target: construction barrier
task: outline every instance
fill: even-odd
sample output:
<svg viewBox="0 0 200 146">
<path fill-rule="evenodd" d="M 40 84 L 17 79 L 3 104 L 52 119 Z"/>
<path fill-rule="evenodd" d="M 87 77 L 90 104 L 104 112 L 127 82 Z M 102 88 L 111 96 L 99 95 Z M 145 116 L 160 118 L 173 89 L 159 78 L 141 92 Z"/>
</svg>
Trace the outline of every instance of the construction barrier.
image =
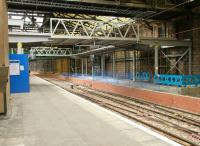
<svg viewBox="0 0 200 146">
<path fill-rule="evenodd" d="M 150 81 L 152 78 L 151 74 L 148 72 L 137 72 L 136 75 L 136 80 L 143 81 Z"/>
<path fill-rule="evenodd" d="M 154 83 L 159 84 L 165 85 L 180 86 L 178 87 L 183 86 L 198 86 L 200 83 L 200 75 L 177 75 L 161 74 L 157 74 L 159 75 L 154 75 Z"/>
</svg>

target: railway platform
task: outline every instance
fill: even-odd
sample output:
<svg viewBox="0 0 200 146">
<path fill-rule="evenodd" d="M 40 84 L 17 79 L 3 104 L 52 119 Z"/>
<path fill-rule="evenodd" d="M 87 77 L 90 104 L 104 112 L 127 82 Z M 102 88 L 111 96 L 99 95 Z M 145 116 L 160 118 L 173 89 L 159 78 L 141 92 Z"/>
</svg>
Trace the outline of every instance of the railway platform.
<svg viewBox="0 0 200 146">
<path fill-rule="evenodd" d="M 0 145 L 5 146 L 146 146 L 144 145 L 153 146 L 161 146 L 180 145 L 175 142 L 167 138 L 125 118 L 117 114 L 107 110 L 97 105 L 77 96 L 70 93 L 38 77 L 32 76 L 31 79 L 31 93 L 27 94 L 17 94 L 13 95 L 13 105 L 12 114 L 6 119 L 0 120 Z"/>
</svg>

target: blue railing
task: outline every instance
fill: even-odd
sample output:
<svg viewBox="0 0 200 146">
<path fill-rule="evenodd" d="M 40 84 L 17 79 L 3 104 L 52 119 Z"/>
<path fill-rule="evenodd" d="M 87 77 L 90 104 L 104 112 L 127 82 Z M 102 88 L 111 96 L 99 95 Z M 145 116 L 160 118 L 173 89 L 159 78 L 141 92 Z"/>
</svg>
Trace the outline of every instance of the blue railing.
<svg viewBox="0 0 200 146">
<path fill-rule="evenodd" d="M 189 85 L 193 85 L 198 86 L 200 83 L 200 75 L 187 75 L 186 77 L 186 75 L 182 77 L 183 79 L 183 85 L 185 86 Z"/>
<path fill-rule="evenodd" d="M 154 83 L 159 84 L 165 85 L 180 86 L 178 87 L 183 86 L 198 86 L 200 83 L 200 75 L 177 75 L 161 74 L 157 74 L 159 75 L 154 75 Z"/>
<path fill-rule="evenodd" d="M 148 72 L 137 72 L 136 75 L 136 80 L 143 81 L 150 81 L 152 79 L 152 75 Z"/>
</svg>

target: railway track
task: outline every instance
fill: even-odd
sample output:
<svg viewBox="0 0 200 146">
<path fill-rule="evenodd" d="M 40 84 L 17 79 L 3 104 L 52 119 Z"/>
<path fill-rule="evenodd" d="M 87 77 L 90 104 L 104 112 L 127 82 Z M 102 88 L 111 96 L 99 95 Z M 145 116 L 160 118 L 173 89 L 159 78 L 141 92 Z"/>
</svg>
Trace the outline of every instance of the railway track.
<svg viewBox="0 0 200 146">
<path fill-rule="evenodd" d="M 73 86 L 73 88 L 66 88 L 66 82 L 52 79 L 47 80 L 51 82 L 74 94 L 84 98 L 101 106 L 111 110 L 131 119 L 150 128 L 155 130 L 160 133 L 166 136 L 183 145 L 194 146 L 200 146 L 200 117 L 199 115 L 187 112 L 172 108 L 166 107 L 137 99 L 118 95 L 100 91 L 95 90 L 88 87 L 80 86 Z"/>
</svg>

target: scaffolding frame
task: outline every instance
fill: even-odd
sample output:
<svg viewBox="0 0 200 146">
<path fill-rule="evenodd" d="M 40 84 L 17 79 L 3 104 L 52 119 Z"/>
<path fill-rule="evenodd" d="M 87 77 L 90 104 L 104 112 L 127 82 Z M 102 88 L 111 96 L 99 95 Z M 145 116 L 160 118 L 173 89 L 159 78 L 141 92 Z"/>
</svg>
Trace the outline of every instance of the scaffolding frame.
<svg viewBox="0 0 200 146">
<path fill-rule="evenodd" d="M 165 53 L 163 52 L 165 51 L 160 50 L 161 53 L 166 59 L 170 64 L 173 64 L 169 66 L 171 68 L 165 73 L 168 74 L 174 69 L 175 69 L 180 73 L 183 75 L 184 75 L 184 72 L 179 69 L 178 64 L 182 59 L 188 55 L 188 72 L 190 76 L 192 72 L 191 67 L 191 48 L 187 48 L 182 54 L 176 54 L 168 55 Z M 172 57 L 178 57 L 177 61 L 175 62 L 171 61 L 170 58 Z"/>
</svg>

